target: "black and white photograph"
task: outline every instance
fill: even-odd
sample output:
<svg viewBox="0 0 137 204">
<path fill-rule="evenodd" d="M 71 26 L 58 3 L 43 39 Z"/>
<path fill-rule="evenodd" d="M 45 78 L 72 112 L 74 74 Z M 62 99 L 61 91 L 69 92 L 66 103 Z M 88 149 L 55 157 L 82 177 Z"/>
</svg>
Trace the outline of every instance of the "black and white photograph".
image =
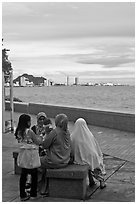
<svg viewBox="0 0 137 204">
<path fill-rule="evenodd" d="M 2 70 L 1 74 L 2 100 L 2 202 L 127 202 L 135 202 L 135 1 L 39 1 L 2 1 Z"/>
</svg>

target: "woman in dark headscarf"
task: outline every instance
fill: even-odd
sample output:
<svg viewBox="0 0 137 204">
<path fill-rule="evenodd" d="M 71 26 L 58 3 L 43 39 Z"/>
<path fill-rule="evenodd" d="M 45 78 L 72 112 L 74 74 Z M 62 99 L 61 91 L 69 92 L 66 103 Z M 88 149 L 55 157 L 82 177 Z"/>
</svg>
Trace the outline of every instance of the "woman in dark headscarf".
<svg viewBox="0 0 137 204">
<path fill-rule="evenodd" d="M 45 113 L 43 112 L 41 112 L 37 114 L 37 124 L 32 127 L 32 129 L 36 135 L 43 136 L 45 135 L 45 133 L 44 120 L 48 118 L 47 117 Z"/>
<path fill-rule="evenodd" d="M 33 128 L 31 128 L 35 134 L 42 137 L 43 140 L 44 137 L 46 132 L 45 131 L 45 127 L 44 122 L 47 118 L 46 114 L 43 112 L 39 112 L 37 115 L 37 124 L 31 127 Z M 30 189 L 31 183 L 31 179 L 30 175 L 28 175 L 26 184 L 26 188 L 29 189 Z M 39 153 L 40 155 L 44 155 L 46 152 L 41 146 L 40 144 L 39 149 Z"/>
<path fill-rule="evenodd" d="M 45 121 L 48 120 L 47 115 L 43 112 L 39 112 L 37 115 L 37 124 L 35 125 L 31 128 L 34 132 L 36 135 L 41 136 L 44 141 L 44 139 L 47 133 L 46 130 L 46 126 L 44 124 Z M 39 151 L 40 156 L 45 155 L 46 152 L 41 146 L 40 144 Z"/>
<path fill-rule="evenodd" d="M 51 131 L 46 137 L 42 144 L 43 147 L 47 149 L 47 153 L 45 156 L 41 157 L 41 169 L 43 173 L 44 177 L 41 180 L 43 184 L 44 178 L 45 180 L 44 184 L 41 185 L 44 186 L 45 186 L 46 179 L 45 174 L 46 172 L 44 171 L 48 168 L 60 168 L 68 165 L 68 164 L 70 160 L 71 147 L 71 143 L 70 134 L 68 130 L 68 119 L 66 115 L 64 114 L 60 114 L 55 117 L 55 122 L 56 128 Z M 43 191 L 42 194 L 44 193 Z M 45 189 L 44 190 L 45 192 Z"/>
</svg>

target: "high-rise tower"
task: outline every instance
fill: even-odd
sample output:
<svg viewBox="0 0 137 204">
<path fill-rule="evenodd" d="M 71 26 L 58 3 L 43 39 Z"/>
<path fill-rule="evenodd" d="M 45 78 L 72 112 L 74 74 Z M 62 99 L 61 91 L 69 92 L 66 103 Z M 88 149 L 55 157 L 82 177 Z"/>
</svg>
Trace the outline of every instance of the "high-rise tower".
<svg viewBox="0 0 137 204">
<path fill-rule="evenodd" d="M 78 77 L 75 77 L 74 84 L 77 85 L 78 85 Z"/>
<path fill-rule="evenodd" d="M 66 84 L 68 87 L 69 85 L 69 76 L 67 76 L 66 81 L 67 79 Z"/>
</svg>

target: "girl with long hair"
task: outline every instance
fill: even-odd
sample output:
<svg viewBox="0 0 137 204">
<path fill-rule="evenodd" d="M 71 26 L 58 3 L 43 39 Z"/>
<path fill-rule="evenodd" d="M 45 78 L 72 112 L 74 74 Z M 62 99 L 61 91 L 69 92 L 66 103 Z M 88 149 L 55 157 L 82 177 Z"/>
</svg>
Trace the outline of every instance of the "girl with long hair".
<svg viewBox="0 0 137 204">
<path fill-rule="evenodd" d="M 37 168 L 31 168 L 26 166 L 30 164 L 26 163 L 25 168 L 22 168 L 20 178 L 19 185 L 20 191 L 20 195 L 21 201 L 25 201 L 29 199 L 30 197 L 34 198 L 37 197 Z M 15 132 L 15 136 L 19 143 L 20 143 L 20 147 L 24 147 L 25 145 L 27 148 L 27 144 L 31 144 L 35 146 L 40 144 L 42 141 L 40 137 L 36 136 L 34 132 L 30 129 L 31 123 L 31 118 L 30 116 L 26 114 L 21 114 L 23 115 L 20 115 L 17 127 Z M 28 173 L 29 174 L 31 175 L 31 186 L 30 195 L 27 194 L 25 190 L 26 182 Z"/>
</svg>

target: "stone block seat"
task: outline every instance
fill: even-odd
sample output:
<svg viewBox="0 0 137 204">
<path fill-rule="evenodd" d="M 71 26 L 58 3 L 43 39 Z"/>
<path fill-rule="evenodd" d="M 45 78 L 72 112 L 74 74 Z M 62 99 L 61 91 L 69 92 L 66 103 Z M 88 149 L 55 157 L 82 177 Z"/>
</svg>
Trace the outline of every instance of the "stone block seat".
<svg viewBox="0 0 137 204">
<path fill-rule="evenodd" d="M 73 199 L 71 198 L 78 199 L 83 199 L 83 201 L 86 197 L 86 188 L 87 190 L 86 182 L 86 178 L 88 174 L 88 169 L 90 168 L 86 165 L 81 165 L 71 164 L 64 168 L 56 169 L 47 169 L 47 175 L 49 182 L 49 195 L 50 197 L 63 198 L 68 198 Z M 17 162 L 18 151 L 14 151 L 13 153 L 14 165 L 14 174 L 20 175 L 19 174 L 21 173 L 21 169 L 22 168 L 18 167 Z"/>
<path fill-rule="evenodd" d="M 66 166 L 68 167 L 57 169 L 48 169 L 47 172 L 47 176 L 49 180 L 49 196 L 51 197 L 66 198 L 83 199 L 83 201 L 86 197 L 86 188 L 87 190 L 86 182 L 86 178 L 88 174 L 88 169 L 90 168 L 86 165 L 77 165 L 73 164 L 71 165 Z"/>
</svg>

